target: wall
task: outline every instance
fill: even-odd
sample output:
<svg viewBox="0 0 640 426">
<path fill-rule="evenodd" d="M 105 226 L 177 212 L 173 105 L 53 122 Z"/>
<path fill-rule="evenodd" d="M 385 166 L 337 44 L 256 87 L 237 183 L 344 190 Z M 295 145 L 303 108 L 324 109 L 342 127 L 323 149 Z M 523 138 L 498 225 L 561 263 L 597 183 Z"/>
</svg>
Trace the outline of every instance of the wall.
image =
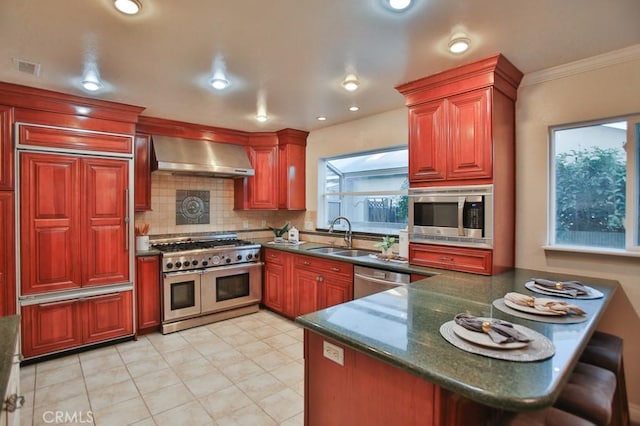
<svg viewBox="0 0 640 426">
<path fill-rule="evenodd" d="M 627 384 L 634 420 L 640 420 L 640 365 L 632 361 L 640 359 L 640 340 L 636 338 L 640 325 L 638 314 L 640 307 L 640 259 L 606 256 L 546 252 L 541 248 L 546 242 L 546 212 L 547 200 L 546 185 L 540 183 L 547 177 L 547 126 L 612 116 L 640 112 L 640 97 L 631 94 L 640 94 L 640 61 L 632 60 L 554 80 L 521 87 L 518 94 L 516 117 L 517 141 L 517 231 L 516 265 L 521 268 L 539 269 L 609 278 L 620 281 L 622 287 L 613 300 L 598 328 L 621 336 L 625 341 L 625 349 Z M 317 210 L 317 160 L 321 157 L 406 143 L 408 131 L 406 108 L 400 109 L 311 132 L 307 152 L 307 208 Z"/>
<path fill-rule="evenodd" d="M 517 123 L 517 196 L 516 267 L 548 270 L 616 279 L 621 283 L 622 289 L 614 298 L 598 328 L 621 336 L 625 343 L 624 355 L 628 389 L 636 421 L 640 412 L 640 364 L 631 361 L 640 359 L 640 341 L 637 337 L 640 326 L 640 258 L 594 255 L 545 251 L 542 247 L 546 242 L 547 222 L 548 126 L 563 124 L 640 112 L 640 58 L 535 84 L 520 86 L 516 111 Z"/>
<path fill-rule="evenodd" d="M 150 235 L 227 231 L 242 231 L 263 229 L 267 226 L 281 227 L 287 221 L 302 225 L 304 213 L 298 212 L 276 211 L 234 211 L 234 187 L 232 179 L 197 177 L 175 176 L 170 174 L 152 173 L 152 211 L 136 213 L 135 218 L 136 225 L 145 223 L 150 225 Z M 210 190 L 210 223 L 197 225 L 176 225 L 176 190 Z M 245 235 L 249 239 L 252 235 Z"/>
</svg>

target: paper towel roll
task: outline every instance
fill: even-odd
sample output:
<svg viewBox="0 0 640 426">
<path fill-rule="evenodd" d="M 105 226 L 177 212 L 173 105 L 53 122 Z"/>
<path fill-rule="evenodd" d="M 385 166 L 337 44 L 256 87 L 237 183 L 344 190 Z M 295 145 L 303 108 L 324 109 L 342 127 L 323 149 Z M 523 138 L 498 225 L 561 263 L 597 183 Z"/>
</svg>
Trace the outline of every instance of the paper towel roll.
<svg viewBox="0 0 640 426">
<path fill-rule="evenodd" d="M 399 250 L 399 256 L 403 257 L 408 258 L 408 246 L 409 242 L 408 235 L 408 231 L 406 230 L 402 230 L 400 231 L 399 232 L 399 244 L 398 242 Z"/>
</svg>

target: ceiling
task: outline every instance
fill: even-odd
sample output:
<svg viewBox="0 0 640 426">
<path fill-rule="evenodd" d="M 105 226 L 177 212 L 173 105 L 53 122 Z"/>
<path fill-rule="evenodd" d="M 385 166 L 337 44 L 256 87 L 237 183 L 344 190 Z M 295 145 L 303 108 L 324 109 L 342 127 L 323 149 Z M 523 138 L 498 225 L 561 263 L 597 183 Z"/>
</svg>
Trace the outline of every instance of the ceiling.
<svg viewBox="0 0 640 426">
<path fill-rule="evenodd" d="M 144 115 L 249 131 L 271 131 L 289 127 L 307 131 L 402 107 L 403 99 L 394 86 L 501 52 L 525 74 L 640 43 L 640 1 L 636 0 L 417 0 L 406 13 L 391 12 L 378 0 L 144 0 L 141 14 L 131 18 L 114 10 L 111 0 L 0 0 L 0 81 L 9 82 L 146 107 Z M 95 61 L 105 86 L 94 94 L 79 87 L 84 65 Z M 223 59 L 232 85 L 223 91 L 215 91 L 208 83 L 216 55 Z M 445 51 L 452 32 L 464 30 L 473 42 L 467 53 L 455 56 Z M 347 92 L 339 85 L 349 70 L 356 72 L 362 82 L 357 92 Z M 38 76 L 18 71 L 15 59 L 38 63 L 42 67 Z M 265 105 L 269 120 L 261 124 L 255 120 L 258 105 Z M 361 107 L 357 113 L 347 110 L 352 104 Z M 316 120 L 321 114 L 328 118 L 324 123 Z"/>
</svg>

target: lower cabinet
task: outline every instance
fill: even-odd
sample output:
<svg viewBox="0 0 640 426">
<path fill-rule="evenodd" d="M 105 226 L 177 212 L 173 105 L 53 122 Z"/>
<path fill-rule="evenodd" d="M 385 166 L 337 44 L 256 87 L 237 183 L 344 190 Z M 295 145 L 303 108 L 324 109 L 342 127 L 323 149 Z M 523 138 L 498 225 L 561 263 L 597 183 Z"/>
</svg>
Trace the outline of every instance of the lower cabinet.
<svg viewBox="0 0 640 426">
<path fill-rule="evenodd" d="M 132 304 L 132 291 L 121 292 L 83 298 L 24 306 L 22 308 L 22 351 L 25 358 L 47 354 L 88 344 L 129 335 L 133 333 Z"/>
<path fill-rule="evenodd" d="M 160 260 L 160 256 L 138 256 L 136 259 L 136 294 L 137 334 L 142 334 L 158 330 L 161 322 L 161 291 Z"/>
<path fill-rule="evenodd" d="M 488 249 L 463 248 L 448 246 L 421 244 L 409 244 L 409 262 L 416 265 L 488 275 L 492 274 L 492 251 Z"/>
<path fill-rule="evenodd" d="M 264 275 L 263 304 L 268 308 L 290 318 L 316 311 L 331 306 L 353 300 L 353 265 L 346 262 L 335 261 L 312 256 L 298 255 L 275 249 L 266 248 L 264 252 Z"/>
<path fill-rule="evenodd" d="M 310 256 L 299 255 L 294 257 L 293 276 L 294 316 L 303 315 L 321 309 L 349 301 L 353 299 L 353 264 L 349 263 L 324 259 Z"/>
</svg>

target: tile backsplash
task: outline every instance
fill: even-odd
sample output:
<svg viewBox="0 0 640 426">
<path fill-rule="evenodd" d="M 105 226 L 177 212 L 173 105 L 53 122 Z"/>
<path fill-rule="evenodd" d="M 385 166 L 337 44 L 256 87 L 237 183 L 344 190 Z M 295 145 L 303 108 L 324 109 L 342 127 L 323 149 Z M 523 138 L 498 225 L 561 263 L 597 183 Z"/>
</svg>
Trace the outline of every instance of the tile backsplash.
<svg viewBox="0 0 640 426">
<path fill-rule="evenodd" d="M 228 231 L 242 232 L 248 230 L 258 230 L 263 229 L 267 226 L 282 226 L 287 220 L 302 230 L 306 215 L 308 221 L 315 216 L 315 212 L 283 211 L 234 211 L 234 184 L 232 179 L 204 177 L 181 176 L 161 173 L 152 173 L 151 193 L 152 197 L 152 211 L 135 213 L 135 224 L 146 223 L 150 225 L 149 235 L 193 233 Z M 176 190 L 201 191 L 210 191 L 210 219 L 208 224 L 196 224 L 176 225 Z"/>
</svg>

